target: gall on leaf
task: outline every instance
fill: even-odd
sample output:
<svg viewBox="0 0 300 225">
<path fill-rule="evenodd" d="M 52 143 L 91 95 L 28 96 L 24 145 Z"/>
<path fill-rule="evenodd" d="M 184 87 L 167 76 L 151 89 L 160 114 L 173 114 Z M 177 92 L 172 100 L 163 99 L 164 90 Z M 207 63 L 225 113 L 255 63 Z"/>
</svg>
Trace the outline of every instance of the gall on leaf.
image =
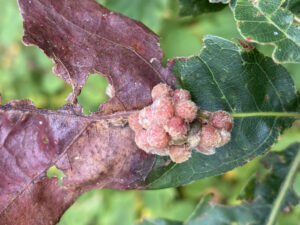
<svg viewBox="0 0 300 225">
<path fill-rule="evenodd" d="M 168 123 L 166 127 L 166 129 L 170 136 L 174 139 L 179 139 L 186 135 L 188 130 L 188 125 L 183 118 L 182 118 L 175 116 L 171 118 L 171 119 Z"/>
<path fill-rule="evenodd" d="M 191 98 L 190 92 L 186 90 L 182 89 L 176 89 L 173 94 L 173 98 L 175 102 L 179 102 L 181 100 L 190 100 Z"/>
<path fill-rule="evenodd" d="M 169 153 L 171 160 L 177 163 L 182 163 L 188 160 L 191 156 L 191 150 L 187 145 L 183 144 L 184 145 L 175 145 L 169 146 Z"/>
<path fill-rule="evenodd" d="M 163 127 L 164 126 L 158 125 L 154 125 L 147 129 L 146 134 L 149 145 L 154 148 L 159 149 L 166 148 L 168 145 L 170 139 L 169 136 Z"/>
<path fill-rule="evenodd" d="M 206 155 L 211 155 L 215 153 L 215 149 L 224 145 L 230 141 L 233 119 L 230 114 L 224 111 L 211 112 L 198 110 L 196 104 L 189 99 L 190 95 L 189 91 L 181 89 L 175 89 L 171 98 L 171 88 L 167 85 L 160 83 L 154 87 L 152 92 L 155 100 L 152 105 L 145 107 L 138 113 L 134 113 L 129 116 L 129 124 L 136 133 L 136 145 L 148 153 L 159 155 L 169 155 L 172 161 L 177 163 L 181 163 L 189 159 L 191 155 L 191 150 L 194 148 L 199 152 Z M 142 124 L 144 129 L 140 128 Z M 174 110 L 176 115 L 174 117 Z"/>
<path fill-rule="evenodd" d="M 197 111 L 198 109 L 195 103 L 189 100 L 182 100 L 178 102 L 177 102 L 175 106 L 175 115 L 184 119 L 188 121 L 188 122 L 192 122 L 196 117 L 197 115 Z"/>
<path fill-rule="evenodd" d="M 135 136 L 135 142 L 139 148 L 147 152 L 149 151 L 150 147 L 150 145 L 148 141 L 148 135 L 146 130 L 145 130 L 142 129 L 138 130 Z"/>
<path fill-rule="evenodd" d="M 169 97 L 161 97 L 163 98 L 156 99 L 151 106 L 153 110 L 152 119 L 153 122 L 160 125 L 164 125 L 167 124 L 174 115 L 175 111 L 174 109 L 174 105 L 172 99 Z"/>
<path fill-rule="evenodd" d="M 207 147 L 216 147 L 220 146 L 221 142 L 222 142 L 222 138 L 217 129 L 210 125 L 204 125 L 201 130 L 200 139 L 200 144 L 201 144 Z"/>
<path fill-rule="evenodd" d="M 131 114 L 128 118 L 128 123 L 131 129 L 135 131 L 136 132 L 144 128 L 142 126 L 139 122 L 139 112 L 138 112 Z"/>
<path fill-rule="evenodd" d="M 154 101 L 162 97 L 171 97 L 173 94 L 173 89 L 172 91 L 171 87 L 164 83 L 161 83 L 153 87 L 151 94 L 153 102 Z"/>
<path fill-rule="evenodd" d="M 220 129 L 224 129 L 228 131 L 231 131 L 233 126 L 233 119 L 231 115 L 228 112 L 220 110 L 215 112 L 211 115 L 211 116 L 209 120 L 210 124 L 216 128 Z"/>
<path fill-rule="evenodd" d="M 150 127 L 153 123 L 153 110 L 151 106 L 148 106 L 144 108 L 139 112 L 139 123 L 142 127 L 146 129 Z"/>
</svg>

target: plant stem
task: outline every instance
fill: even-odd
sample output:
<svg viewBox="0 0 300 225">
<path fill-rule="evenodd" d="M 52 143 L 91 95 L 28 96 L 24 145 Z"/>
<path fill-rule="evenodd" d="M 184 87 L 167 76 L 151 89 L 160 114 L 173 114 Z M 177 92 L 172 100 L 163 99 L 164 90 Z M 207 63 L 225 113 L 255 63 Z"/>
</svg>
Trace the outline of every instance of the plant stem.
<svg viewBox="0 0 300 225">
<path fill-rule="evenodd" d="M 292 117 L 299 118 L 300 120 L 300 113 L 294 112 L 247 112 L 243 113 L 232 113 L 231 115 L 234 117 L 259 117 L 257 116 L 266 117 Z"/>
<path fill-rule="evenodd" d="M 198 113 L 198 117 L 201 117 L 205 119 L 209 119 L 209 116 L 205 114 L 200 111 Z"/>
<path fill-rule="evenodd" d="M 292 181 L 297 171 L 297 169 L 300 163 L 300 152 L 299 150 L 293 162 L 285 179 L 280 189 L 280 191 L 278 195 L 273 204 L 272 210 L 266 223 L 266 225 L 274 225 L 276 221 L 278 213 L 279 213 L 280 209 L 281 206 L 284 200 L 288 190 L 292 183 Z"/>
</svg>

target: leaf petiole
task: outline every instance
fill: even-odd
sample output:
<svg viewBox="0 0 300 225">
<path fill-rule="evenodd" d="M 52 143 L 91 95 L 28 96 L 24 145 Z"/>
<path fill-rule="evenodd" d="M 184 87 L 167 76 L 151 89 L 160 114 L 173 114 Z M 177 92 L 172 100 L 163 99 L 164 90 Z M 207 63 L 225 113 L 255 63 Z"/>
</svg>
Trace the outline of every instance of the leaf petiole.
<svg viewBox="0 0 300 225">
<path fill-rule="evenodd" d="M 236 118 L 247 117 L 260 117 L 258 116 L 265 117 L 293 117 L 299 119 L 300 119 L 300 113 L 294 112 L 246 112 L 244 113 L 231 113 L 232 116 Z"/>
</svg>

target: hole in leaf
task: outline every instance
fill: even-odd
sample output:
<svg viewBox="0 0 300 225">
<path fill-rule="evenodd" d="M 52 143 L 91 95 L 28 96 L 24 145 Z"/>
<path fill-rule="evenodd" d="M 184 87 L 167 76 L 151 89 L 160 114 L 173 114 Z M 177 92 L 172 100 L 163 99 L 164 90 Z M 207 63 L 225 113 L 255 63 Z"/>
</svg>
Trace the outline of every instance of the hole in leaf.
<svg viewBox="0 0 300 225">
<path fill-rule="evenodd" d="M 99 105 L 108 99 L 108 97 L 105 92 L 106 88 L 108 85 L 108 83 L 104 77 L 98 74 L 94 74 L 89 76 L 85 85 L 82 90 L 80 95 L 77 97 L 78 101 L 78 102 L 83 108 L 83 113 L 85 114 L 89 114 L 92 112 L 96 112 L 98 109 Z"/>
<path fill-rule="evenodd" d="M 72 92 L 72 87 L 60 78 L 55 75 L 51 73 L 49 73 L 42 76 L 41 85 L 42 90 L 42 94 L 47 97 L 47 102 L 45 106 L 44 107 L 51 109 L 58 109 L 68 102 L 66 102 L 65 98 L 66 99 L 68 95 Z"/>
<path fill-rule="evenodd" d="M 49 142 L 49 138 L 48 140 L 47 136 L 43 136 L 42 139 L 42 140 L 44 144 L 48 144 Z"/>
<path fill-rule="evenodd" d="M 59 169 L 55 166 L 53 166 L 49 168 L 46 173 L 48 178 L 56 177 L 58 180 L 58 184 L 59 182 L 60 186 L 63 186 L 63 182 L 62 181 L 63 177 L 67 177 L 66 176 L 63 172 L 63 171 Z"/>
<path fill-rule="evenodd" d="M 53 62 L 41 51 L 36 47 L 27 48 L 17 44 L 12 44 L 2 49 L 6 52 L 0 53 L 0 59 L 3 55 L 7 61 L 5 65 L 0 63 L 0 91 L 2 94 L 2 104 L 5 104 L 9 101 L 15 99 L 30 99 L 34 104 L 38 108 L 52 109 L 55 110 L 67 103 L 65 100 L 72 90 L 71 86 L 51 72 L 50 71 L 53 66 Z"/>
</svg>

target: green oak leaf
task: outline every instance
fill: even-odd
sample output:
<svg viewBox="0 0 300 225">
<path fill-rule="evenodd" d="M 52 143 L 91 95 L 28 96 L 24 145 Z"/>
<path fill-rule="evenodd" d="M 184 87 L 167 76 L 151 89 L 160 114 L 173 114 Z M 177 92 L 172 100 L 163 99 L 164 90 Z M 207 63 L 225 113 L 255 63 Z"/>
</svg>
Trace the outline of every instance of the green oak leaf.
<svg viewBox="0 0 300 225">
<path fill-rule="evenodd" d="M 261 204 L 272 204 L 280 191 L 281 186 L 287 175 L 290 170 L 291 163 L 293 162 L 298 152 L 300 156 L 300 143 L 296 143 L 291 145 L 286 149 L 282 152 L 272 152 L 266 155 L 261 161 L 261 163 L 265 169 L 272 171 L 262 178 L 257 175 L 253 176 L 248 183 L 239 196 L 240 199 L 245 199 L 248 201 L 254 201 Z M 292 207 L 300 203 L 300 198 L 291 186 L 287 191 L 285 198 L 282 204 L 281 209 L 288 207 Z M 298 163 L 300 166 L 300 161 Z"/>
<path fill-rule="evenodd" d="M 261 44 L 266 44 L 275 46 L 273 53 L 273 60 L 280 63 L 300 63 L 300 26 L 294 21 L 292 12 L 282 7 L 283 1 L 279 0 L 274 0 L 270 1 L 264 0 L 234 0 L 230 3 L 236 22 L 237 20 L 237 26 L 242 36 L 248 41 L 249 41 Z"/>
<path fill-rule="evenodd" d="M 251 180 L 245 189 L 248 193 L 240 196 L 245 197 L 240 205 L 229 206 L 223 205 L 217 205 L 211 202 L 211 196 L 209 195 L 203 197 L 190 217 L 185 222 L 175 222 L 159 219 L 146 220 L 138 225 L 228 225 L 232 224 L 247 225 L 251 224 L 252 225 L 274 224 L 280 208 L 282 210 L 287 207 L 292 207 L 300 203 L 300 196 L 297 196 L 292 185 L 293 179 L 300 164 L 300 143 L 297 143 L 287 148 L 285 151 L 277 153 L 273 152 L 268 154 L 266 158 L 263 161 L 269 171 L 262 179 L 256 178 Z M 254 198 L 249 198 L 250 194 Z"/>
<path fill-rule="evenodd" d="M 179 15 L 182 16 L 196 16 L 204 13 L 215 12 L 222 10 L 226 5 L 224 4 L 218 3 L 220 2 L 224 3 L 228 0 L 183 0 L 179 0 L 179 9 L 180 7 Z M 212 3 L 216 3 L 217 4 L 212 4 Z"/>
<path fill-rule="evenodd" d="M 237 44 L 222 38 L 214 36 L 205 36 L 204 41 L 205 46 L 199 54 L 188 58 L 181 58 L 174 61 L 173 70 L 181 87 L 190 91 L 194 102 L 198 105 L 200 109 L 212 111 L 225 110 L 231 113 L 234 117 L 234 126 L 231 141 L 223 147 L 217 149 L 217 153 L 209 156 L 194 151 L 192 157 L 187 161 L 181 164 L 170 163 L 167 158 L 159 158 L 154 166 L 152 171 L 146 180 L 146 188 L 154 189 L 179 186 L 203 178 L 218 175 L 244 164 L 260 154 L 265 153 L 274 143 L 282 130 L 291 126 L 294 117 L 300 118 L 300 114 L 295 112 L 298 108 L 297 98 L 293 81 L 289 74 L 283 66 L 274 63 L 272 59 L 264 56 L 255 49 L 250 51 L 243 51 Z"/>
</svg>

